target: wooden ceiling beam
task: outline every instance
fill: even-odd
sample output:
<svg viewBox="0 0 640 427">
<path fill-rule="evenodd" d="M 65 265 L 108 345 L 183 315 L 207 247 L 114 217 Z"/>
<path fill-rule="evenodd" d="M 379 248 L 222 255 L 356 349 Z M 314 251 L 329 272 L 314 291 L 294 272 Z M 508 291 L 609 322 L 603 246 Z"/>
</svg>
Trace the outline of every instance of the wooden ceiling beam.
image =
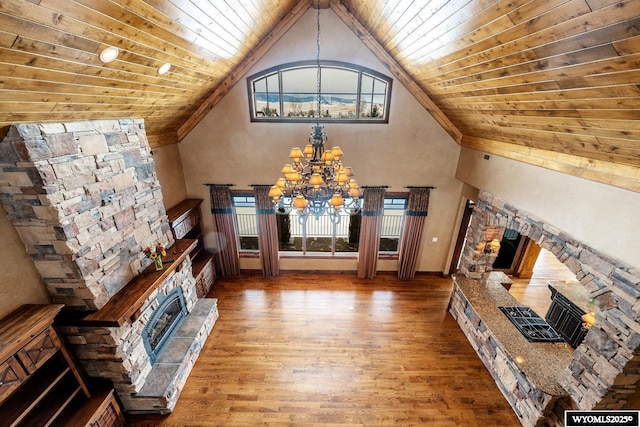
<svg viewBox="0 0 640 427">
<path fill-rule="evenodd" d="M 255 49 L 240 62 L 213 91 L 194 113 L 185 122 L 177 131 L 178 142 L 183 140 L 187 135 L 208 113 L 233 87 L 263 56 L 305 13 L 311 6 L 311 0 L 306 0 L 298 3 L 258 45 Z"/>
<path fill-rule="evenodd" d="M 328 9 L 329 7 L 329 0 L 313 0 L 312 3 L 312 7 L 315 9 Z"/>
<path fill-rule="evenodd" d="M 459 145 L 462 140 L 462 133 L 449 119 L 431 99 L 428 95 L 422 88 L 369 32 L 351 12 L 338 0 L 329 0 L 330 7 L 334 12 L 372 52 L 387 68 L 397 80 L 401 82 L 414 97 L 432 116 Z"/>
</svg>

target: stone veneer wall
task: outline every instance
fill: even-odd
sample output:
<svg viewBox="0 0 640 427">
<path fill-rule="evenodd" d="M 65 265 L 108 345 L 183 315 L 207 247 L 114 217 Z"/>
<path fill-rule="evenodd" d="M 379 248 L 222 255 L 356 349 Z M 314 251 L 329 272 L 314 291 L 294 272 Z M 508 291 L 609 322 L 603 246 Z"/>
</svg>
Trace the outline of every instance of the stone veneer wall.
<svg viewBox="0 0 640 427">
<path fill-rule="evenodd" d="M 480 192 L 467 235 L 467 243 L 463 251 L 459 273 L 474 279 L 487 279 L 493 260 L 481 250 L 488 237 L 500 239 L 505 228 L 513 229 L 537 242 L 540 246 L 550 251 L 573 272 L 601 310 L 596 315 L 596 322 L 586 336 L 584 342 L 575 350 L 573 360 L 561 376 L 560 382 L 571 397 L 572 405 L 581 410 L 600 409 L 620 409 L 627 403 L 629 396 L 635 392 L 640 375 L 640 270 L 608 256 L 592 248 L 528 213 L 506 203 L 486 192 Z"/>
<path fill-rule="evenodd" d="M 0 197 L 9 217 L 22 239 L 54 301 L 81 310 L 98 310 L 132 278 L 149 264 L 142 254 L 142 249 L 156 240 L 168 244 L 173 242 L 142 119 L 124 119 L 52 124 L 14 124 L 0 144 Z"/>
<path fill-rule="evenodd" d="M 191 260 L 188 256 L 178 267 L 173 270 L 163 282 L 147 299 L 138 312 L 121 327 L 67 326 L 61 327 L 67 341 L 89 376 L 111 380 L 126 410 L 138 409 L 135 395 L 145 384 L 153 366 L 143 342 L 142 333 L 154 311 L 172 290 L 181 287 L 185 300 L 187 312 L 191 312 L 197 300 L 195 281 L 192 274 Z M 174 384 L 168 394 L 175 396 L 175 389 L 183 386 L 190 371 L 186 371 L 183 380 Z M 207 339 L 204 335 L 201 345 Z"/>
</svg>

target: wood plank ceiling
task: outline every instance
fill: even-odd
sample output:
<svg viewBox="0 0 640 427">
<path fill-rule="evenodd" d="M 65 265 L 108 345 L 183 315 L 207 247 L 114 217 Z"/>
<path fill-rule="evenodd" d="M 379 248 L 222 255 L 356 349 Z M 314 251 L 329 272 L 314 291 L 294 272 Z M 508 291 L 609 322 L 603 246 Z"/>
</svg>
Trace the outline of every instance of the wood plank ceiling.
<svg viewBox="0 0 640 427">
<path fill-rule="evenodd" d="M 462 145 L 640 192 L 640 0 L 322 0 L 320 7 L 329 7 L 345 22 L 452 135 Z M 189 132 L 265 51 L 311 6 L 312 0 L 1 0 L 0 5 L 0 128 L 5 131 L 11 123 L 65 121 L 122 117 L 144 117 L 152 147 L 175 143 Z M 120 55 L 111 63 L 102 63 L 97 56 L 108 45 L 119 47 Z M 172 64 L 169 73 L 160 76 L 156 69 L 165 62 Z"/>
</svg>

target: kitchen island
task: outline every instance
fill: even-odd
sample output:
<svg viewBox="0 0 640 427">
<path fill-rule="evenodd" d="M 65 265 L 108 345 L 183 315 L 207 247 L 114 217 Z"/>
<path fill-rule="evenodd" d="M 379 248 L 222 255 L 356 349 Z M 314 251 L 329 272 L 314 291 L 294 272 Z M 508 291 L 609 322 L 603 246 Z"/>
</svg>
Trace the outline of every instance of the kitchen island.
<svg viewBox="0 0 640 427">
<path fill-rule="evenodd" d="M 559 382 L 559 378 L 563 371 L 567 369 L 573 357 L 573 349 L 565 342 L 530 342 L 520 333 L 498 307 L 503 306 L 523 306 L 503 286 L 499 280 L 480 281 L 456 276 L 450 301 L 449 312 L 454 317 L 524 426 L 532 426 L 548 424 L 553 425 L 561 420 L 565 402 L 568 395 Z"/>
</svg>

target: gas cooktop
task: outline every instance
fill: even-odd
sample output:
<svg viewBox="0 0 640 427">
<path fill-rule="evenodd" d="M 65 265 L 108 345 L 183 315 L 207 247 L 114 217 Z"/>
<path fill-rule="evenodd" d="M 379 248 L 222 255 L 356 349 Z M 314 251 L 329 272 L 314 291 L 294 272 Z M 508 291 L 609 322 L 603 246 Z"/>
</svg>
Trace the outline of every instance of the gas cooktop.
<svg viewBox="0 0 640 427">
<path fill-rule="evenodd" d="M 543 319 L 529 307 L 521 306 L 509 306 L 505 307 L 499 307 L 500 309 L 521 333 L 531 342 L 561 342 L 565 340 Z"/>
</svg>

